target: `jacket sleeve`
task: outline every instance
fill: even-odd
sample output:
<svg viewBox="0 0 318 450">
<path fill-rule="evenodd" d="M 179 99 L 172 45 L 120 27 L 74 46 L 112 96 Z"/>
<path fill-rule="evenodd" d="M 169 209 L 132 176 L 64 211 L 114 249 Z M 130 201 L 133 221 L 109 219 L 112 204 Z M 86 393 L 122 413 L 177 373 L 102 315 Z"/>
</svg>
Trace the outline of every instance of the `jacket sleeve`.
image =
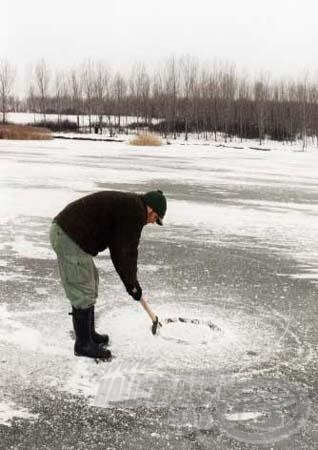
<svg viewBox="0 0 318 450">
<path fill-rule="evenodd" d="M 131 224 L 127 225 L 125 223 L 121 223 L 113 230 L 112 241 L 109 246 L 110 255 L 115 268 L 127 290 L 130 295 L 133 289 L 139 285 L 137 278 L 137 271 L 138 249 L 141 232 L 141 228 L 137 225 L 134 229 Z"/>
</svg>

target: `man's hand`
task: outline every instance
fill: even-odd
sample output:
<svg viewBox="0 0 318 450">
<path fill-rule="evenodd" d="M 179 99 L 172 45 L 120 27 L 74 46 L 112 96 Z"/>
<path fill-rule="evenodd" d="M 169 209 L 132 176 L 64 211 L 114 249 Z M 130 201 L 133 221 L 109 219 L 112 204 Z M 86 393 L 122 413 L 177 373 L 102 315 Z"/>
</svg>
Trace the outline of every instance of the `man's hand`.
<svg viewBox="0 0 318 450">
<path fill-rule="evenodd" d="M 133 300 L 139 301 L 141 300 L 142 294 L 142 290 L 138 282 L 138 280 L 135 286 L 128 287 L 127 290 L 129 294 L 130 295 L 135 299 Z"/>
</svg>

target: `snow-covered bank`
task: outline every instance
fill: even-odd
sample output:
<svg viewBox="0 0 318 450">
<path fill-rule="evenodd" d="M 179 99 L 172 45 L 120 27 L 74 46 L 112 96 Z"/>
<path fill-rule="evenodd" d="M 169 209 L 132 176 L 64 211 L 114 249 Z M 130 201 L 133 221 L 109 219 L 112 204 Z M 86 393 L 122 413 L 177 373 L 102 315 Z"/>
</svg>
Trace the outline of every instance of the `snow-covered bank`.
<svg viewBox="0 0 318 450">
<path fill-rule="evenodd" d="M 183 146 L 188 149 L 199 146 L 223 149 L 249 150 L 252 151 L 275 151 L 312 152 L 318 151 L 318 142 L 316 137 L 308 138 L 306 143 L 306 147 L 303 149 L 303 141 L 300 139 L 292 143 L 281 142 L 273 140 L 265 139 L 260 144 L 258 139 L 246 139 L 242 140 L 234 136 L 230 138 L 225 136 L 221 133 L 217 133 L 216 140 L 214 133 L 210 133 L 207 140 L 203 133 L 199 136 L 190 132 L 186 141 L 184 134 L 180 132 L 176 140 L 171 137 L 166 138 L 162 138 L 163 145 L 172 145 Z M 31 124 L 35 125 L 44 119 L 43 114 L 35 113 L 8 113 L 7 118 L 8 122 L 18 124 Z M 105 129 L 103 134 L 86 133 L 82 134 L 70 132 L 66 133 L 60 132 L 53 133 L 53 136 L 60 136 L 68 138 L 78 138 L 90 140 L 109 140 L 109 131 Z M 126 142 L 130 139 L 131 135 L 123 134 L 124 135 L 116 134 L 112 139 Z M 80 127 L 86 127 L 89 125 L 89 117 L 86 115 L 80 115 Z M 58 114 L 47 114 L 45 119 L 49 122 L 58 122 Z M 61 120 L 67 120 L 73 123 L 77 123 L 77 116 L 73 115 L 64 115 Z M 131 116 L 125 119 L 125 124 L 129 124 L 137 122 L 137 117 Z M 94 114 L 91 118 L 92 122 L 99 122 L 99 117 Z M 118 118 L 111 115 L 110 119 L 114 124 Z M 158 119 L 152 119 L 152 123 L 157 123 Z M 132 130 L 132 135 L 136 132 Z"/>
</svg>

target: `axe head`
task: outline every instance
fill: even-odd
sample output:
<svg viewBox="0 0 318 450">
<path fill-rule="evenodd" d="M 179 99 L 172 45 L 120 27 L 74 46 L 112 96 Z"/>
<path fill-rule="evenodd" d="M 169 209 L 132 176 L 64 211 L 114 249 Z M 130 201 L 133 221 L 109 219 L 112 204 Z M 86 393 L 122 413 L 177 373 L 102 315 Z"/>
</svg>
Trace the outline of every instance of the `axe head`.
<svg viewBox="0 0 318 450">
<path fill-rule="evenodd" d="M 157 335 L 159 332 L 159 330 L 162 326 L 161 321 L 160 323 L 157 315 L 156 318 L 153 322 L 151 330 L 153 335 Z"/>
</svg>

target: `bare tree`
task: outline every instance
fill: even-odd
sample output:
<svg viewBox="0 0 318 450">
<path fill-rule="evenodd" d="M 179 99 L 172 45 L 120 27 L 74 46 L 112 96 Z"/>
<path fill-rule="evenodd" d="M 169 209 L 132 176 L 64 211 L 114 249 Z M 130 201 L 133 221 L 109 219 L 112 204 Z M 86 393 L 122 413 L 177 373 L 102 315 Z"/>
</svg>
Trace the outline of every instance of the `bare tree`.
<svg viewBox="0 0 318 450">
<path fill-rule="evenodd" d="M 159 119 L 161 123 L 165 117 L 165 99 L 164 80 L 164 76 L 160 67 L 156 69 L 156 70 L 153 76 L 151 87 L 152 105 L 152 112 L 153 118 Z M 163 130 L 160 123 L 159 128 L 160 132 L 166 132 L 166 126 Z"/>
<path fill-rule="evenodd" d="M 140 121 L 148 123 L 149 108 L 150 104 L 149 100 L 150 92 L 150 78 L 143 64 L 135 64 L 132 68 L 129 83 L 129 91 L 132 109 L 133 109 L 133 113 L 136 117 L 137 124 L 137 128 Z"/>
<path fill-rule="evenodd" d="M 3 125 L 6 121 L 6 115 L 8 111 L 8 104 L 10 95 L 12 90 L 15 77 L 15 69 L 9 64 L 8 60 L 0 60 L 0 95 L 1 101 L 2 121 Z"/>
<path fill-rule="evenodd" d="M 48 94 L 50 78 L 50 74 L 49 69 L 44 59 L 40 60 L 35 68 L 35 81 L 38 92 L 40 99 L 40 111 L 43 116 L 44 121 L 46 121 L 46 110 L 47 106 Z"/>
<path fill-rule="evenodd" d="M 232 120 L 232 116 L 234 109 L 234 104 L 236 93 L 237 84 L 236 80 L 235 67 L 232 65 L 223 69 L 220 74 L 220 85 L 222 97 L 222 107 L 223 113 L 222 115 L 223 127 L 225 138 L 225 142 L 227 141 L 227 137 L 230 136 L 229 130 Z"/>
<path fill-rule="evenodd" d="M 288 106 L 288 128 L 289 134 L 291 139 L 296 136 L 299 126 L 299 122 L 297 98 L 297 92 L 296 83 L 293 81 L 289 81 L 287 86 L 286 95 L 286 102 Z"/>
<path fill-rule="evenodd" d="M 318 145 L 318 89 L 316 85 L 313 84 L 309 86 L 308 91 L 308 107 L 309 111 L 308 113 L 310 121 L 310 125 L 309 127 L 311 136 L 313 141 L 316 140 L 316 145 Z"/>
<path fill-rule="evenodd" d="M 191 103 L 195 103 L 195 97 L 200 103 L 200 119 L 201 123 L 200 127 L 204 134 L 205 140 L 208 140 L 209 133 L 211 126 L 210 108 L 209 95 L 209 83 L 210 79 L 209 76 L 209 72 L 205 68 L 201 68 L 198 83 L 194 83 L 193 94 Z"/>
<path fill-rule="evenodd" d="M 35 89 L 33 83 L 30 84 L 27 100 L 27 103 L 26 101 L 28 111 L 33 112 L 34 114 L 34 123 L 35 121 L 35 114 L 37 110 L 37 101 L 35 93 Z"/>
<path fill-rule="evenodd" d="M 141 103 L 141 109 L 144 120 L 144 122 L 148 124 L 151 122 L 150 111 L 150 78 L 144 67 L 144 70 L 139 74 L 138 81 L 138 89 L 140 93 Z"/>
<path fill-rule="evenodd" d="M 55 106 L 58 117 L 58 122 L 59 126 L 62 120 L 62 116 L 63 110 L 67 109 L 66 108 L 67 96 L 68 98 L 67 85 L 65 75 L 62 71 L 57 71 L 55 75 Z"/>
<path fill-rule="evenodd" d="M 238 87 L 238 125 L 239 135 L 242 143 L 243 137 L 247 137 L 248 113 L 248 106 L 250 102 L 250 90 L 246 75 L 240 79 Z"/>
<path fill-rule="evenodd" d="M 191 113 L 193 118 L 194 128 L 197 134 L 197 138 L 200 139 L 202 133 L 206 140 L 207 138 L 207 133 L 209 118 L 209 104 L 208 100 L 209 84 L 209 78 L 208 73 L 203 67 L 198 76 L 198 82 L 193 85 L 193 92 L 191 100 L 192 107 L 192 111 Z"/>
<path fill-rule="evenodd" d="M 208 85 L 208 92 L 209 98 L 210 112 L 211 130 L 214 134 L 214 140 L 217 141 L 217 133 L 219 126 L 220 104 L 220 82 L 219 71 L 215 65 L 210 73 Z"/>
<path fill-rule="evenodd" d="M 86 112 L 88 116 L 89 126 L 89 131 L 91 134 L 92 128 L 92 118 L 93 106 L 94 84 L 94 70 L 93 63 L 89 60 L 82 65 L 81 72 L 81 82 L 83 87 L 83 91 L 85 100 Z"/>
<path fill-rule="evenodd" d="M 112 92 L 115 104 L 115 110 L 117 117 L 117 126 L 120 133 L 121 125 L 121 117 L 123 113 L 124 103 L 125 98 L 127 93 L 127 84 L 122 74 L 118 72 L 117 72 L 114 77 L 112 85 Z"/>
<path fill-rule="evenodd" d="M 196 90 L 196 86 L 198 73 L 198 65 L 197 61 L 189 56 L 185 56 L 181 61 L 181 91 L 183 99 L 183 114 L 185 126 L 185 140 L 188 141 L 188 130 L 189 122 L 191 122 L 193 110 L 193 103 Z"/>
<path fill-rule="evenodd" d="M 268 95 L 269 91 L 268 86 L 268 82 L 263 74 L 259 79 L 255 81 L 254 86 L 254 96 L 256 112 L 259 138 L 259 142 L 261 146 L 265 136 L 265 131 L 266 109 L 266 103 L 268 99 Z"/>
<path fill-rule="evenodd" d="M 79 130 L 80 126 L 80 116 L 82 109 L 82 86 L 80 78 L 77 71 L 74 69 L 70 72 L 69 79 L 69 87 L 71 98 L 71 108 L 74 114 L 76 114 L 77 120 L 77 127 Z"/>
<path fill-rule="evenodd" d="M 303 81 L 298 83 L 296 88 L 298 105 L 299 105 L 299 112 L 301 127 L 301 133 L 302 145 L 304 151 L 307 146 L 307 120 L 308 98 L 308 83 L 307 76 L 305 76 Z"/>
<path fill-rule="evenodd" d="M 165 67 L 166 71 L 165 86 L 165 90 L 167 95 L 168 115 L 168 123 L 172 123 L 172 131 L 174 139 L 176 139 L 176 131 L 177 111 L 178 99 L 180 87 L 180 66 L 178 62 L 174 56 L 167 60 Z"/>
<path fill-rule="evenodd" d="M 110 74 L 108 68 L 102 63 L 98 63 L 95 68 L 94 75 L 94 83 L 95 111 L 99 118 L 99 130 L 102 134 L 103 122 L 103 117 L 105 110 L 105 105 L 106 101 L 109 96 L 109 86 Z M 112 125 L 109 113 L 109 121 L 110 133 L 112 136 Z"/>
</svg>

